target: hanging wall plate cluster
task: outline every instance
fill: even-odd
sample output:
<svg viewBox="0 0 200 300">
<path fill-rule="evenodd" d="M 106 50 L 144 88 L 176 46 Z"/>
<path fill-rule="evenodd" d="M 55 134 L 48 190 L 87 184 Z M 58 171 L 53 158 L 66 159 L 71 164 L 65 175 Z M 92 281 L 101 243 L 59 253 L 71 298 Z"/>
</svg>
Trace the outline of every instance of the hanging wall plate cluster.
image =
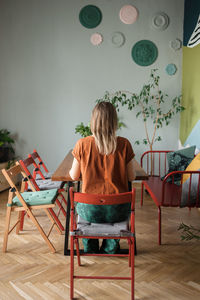
<svg viewBox="0 0 200 300">
<path fill-rule="evenodd" d="M 103 40 L 103 39 L 102 35 L 98 33 L 94 33 L 93 35 L 92 33 L 90 40 L 92 44 L 96 46 L 101 44 Z"/>
<path fill-rule="evenodd" d="M 169 23 L 169 19 L 168 15 L 163 12 L 159 12 L 161 13 L 157 13 L 153 16 L 152 20 L 152 24 L 153 28 L 163 31 L 161 30 L 165 30 L 168 27 Z"/>
<path fill-rule="evenodd" d="M 101 22 L 102 18 L 102 14 L 100 9 L 96 6 L 92 5 L 88 5 L 84 7 L 80 10 L 79 17 L 80 22 L 84 27 L 89 28 L 94 28 L 98 26 Z"/>
<path fill-rule="evenodd" d="M 154 63 L 157 58 L 158 54 L 158 50 L 155 44 L 149 40 L 142 40 L 140 41 L 139 41 L 133 46 L 132 51 L 132 57 L 136 64 L 140 65 L 141 66 L 148 66 Z"/>
<path fill-rule="evenodd" d="M 111 41 L 114 47 L 120 47 L 124 45 L 125 41 L 125 35 L 124 37 L 123 33 L 119 32 L 116 32 L 112 33 L 111 37 Z"/>
<path fill-rule="evenodd" d="M 126 5 L 124 6 L 120 9 L 119 16 L 121 21 L 126 24 L 132 24 L 136 21 L 138 16 L 138 12 L 136 8 L 134 6 L 130 5 Z"/>
</svg>

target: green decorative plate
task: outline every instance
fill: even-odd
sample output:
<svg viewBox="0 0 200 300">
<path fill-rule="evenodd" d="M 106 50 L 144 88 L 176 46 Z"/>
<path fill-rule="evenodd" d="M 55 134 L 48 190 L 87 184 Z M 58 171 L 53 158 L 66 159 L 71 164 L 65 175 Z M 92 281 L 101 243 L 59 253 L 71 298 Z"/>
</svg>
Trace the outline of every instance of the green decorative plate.
<svg viewBox="0 0 200 300">
<path fill-rule="evenodd" d="M 79 17 L 80 22 L 84 27 L 89 28 L 94 28 L 98 26 L 101 22 L 102 18 L 102 14 L 100 9 L 96 6 L 92 5 L 88 5 L 84 7 L 80 10 Z"/>
<path fill-rule="evenodd" d="M 132 51 L 132 57 L 136 64 L 140 65 L 141 66 L 148 66 L 154 63 L 157 58 L 158 54 L 158 50 L 155 44 L 149 40 L 142 40 L 140 41 L 139 41 L 133 46 Z"/>
</svg>

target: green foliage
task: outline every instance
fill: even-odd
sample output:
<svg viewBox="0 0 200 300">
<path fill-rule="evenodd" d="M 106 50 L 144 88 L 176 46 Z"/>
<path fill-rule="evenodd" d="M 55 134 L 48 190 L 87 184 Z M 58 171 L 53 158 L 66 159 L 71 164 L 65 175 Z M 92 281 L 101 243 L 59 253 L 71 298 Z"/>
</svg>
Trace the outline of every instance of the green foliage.
<svg viewBox="0 0 200 300">
<path fill-rule="evenodd" d="M 117 111 L 119 111 L 121 105 L 122 107 L 126 106 L 131 112 L 134 109 L 136 112 L 136 117 L 142 118 L 145 128 L 146 138 L 142 139 L 142 143 L 149 146 L 151 150 L 154 142 L 162 140 L 161 136 L 156 136 L 156 132 L 160 127 L 161 129 L 164 125 L 168 126 L 175 115 L 181 112 L 185 109 L 181 104 L 181 96 L 177 96 L 173 99 L 172 99 L 170 107 L 167 112 L 164 112 L 163 105 L 165 102 L 169 103 L 169 96 L 160 90 L 159 85 L 160 77 L 156 73 L 157 69 L 151 70 L 150 78 L 148 84 L 144 84 L 140 92 L 137 94 L 127 91 L 118 91 L 114 93 L 109 93 L 108 90 L 102 98 L 97 100 L 97 102 L 105 101 L 109 101 L 115 106 Z M 148 125 L 150 121 L 153 125 L 153 132 L 149 133 L 150 130 Z M 136 140 L 135 144 L 139 145 L 140 141 Z"/>
<path fill-rule="evenodd" d="M 200 240 L 200 229 L 198 229 L 190 225 L 189 226 L 183 223 L 181 223 L 178 229 L 178 230 L 182 230 L 182 232 L 181 239 L 184 240 L 188 241 L 189 240 L 195 239 Z"/>
<path fill-rule="evenodd" d="M 82 137 L 86 137 L 92 135 L 90 127 L 90 124 L 86 125 L 82 124 L 84 123 L 82 121 L 81 124 L 77 125 L 75 128 L 75 133 L 79 133 Z"/>
<path fill-rule="evenodd" d="M 0 147 L 5 146 L 9 148 L 12 153 L 14 153 L 14 148 L 12 146 L 13 143 L 14 145 L 15 141 L 10 137 L 10 133 L 9 131 L 5 129 L 1 129 L 0 132 Z"/>
<path fill-rule="evenodd" d="M 88 125 L 84 125 L 82 121 L 80 124 L 75 127 L 75 133 L 79 133 L 82 137 L 86 137 L 92 135 L 92 133 L 90 127 L 90 122 Z M 118 129 L 121 129 L 122 127 L 126 127 L 126 126 L 123 122 L 118 119 Z"/>
</svg>

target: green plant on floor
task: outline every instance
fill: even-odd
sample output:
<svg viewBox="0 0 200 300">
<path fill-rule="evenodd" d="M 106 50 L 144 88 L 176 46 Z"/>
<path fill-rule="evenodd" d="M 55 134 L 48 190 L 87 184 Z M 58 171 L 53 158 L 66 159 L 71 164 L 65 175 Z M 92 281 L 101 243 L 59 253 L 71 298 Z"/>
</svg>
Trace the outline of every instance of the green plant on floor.
<svg viewBox="0 0 200 300">
<path fill-rule="evenodd" d="M 187 225 L 183 223 L 181 223 L 178 229 L 178 230 L 182 230 L 182 232 L 181 239 L 184 240 L 188 241 L 189 240 L 195 239 L 200 240 L 200 229 L 198 229 L 190 225 Z"/>
<path fill-rule="evenodd" d="M 160 135 L 157 135 L 157 130 L 165 125 L 167 126 L 175 115 L 181 112 L 185 109 L 181 104 L 181 95 L 175 97 L 171 102 L 170 106 L 166 112 L 164 108 L 166 102 L 169 103 L 169 96 L 160 90 L 159 84 L 160 78 L 156 73 L 158 69 L 153 69 L 150 74 L 150 78 L 148 83 L 143 85 L 141 91 L 137 94 L 132 92 L 126 91 L 117 91 L 113 93 L 106 92 L 103 98 L 97 100 L 97 102 L 106 101 L 110 101 L 116 108 L 118 112 L 120 110 L 120 106 L 125 107 L 131 111 L 134 109 L 136 110 L 136 117 L 141 117 L 143 121 L 145 130 L 146 137 L 142 139 L 143 144 L 148 145 L 151 151 L 153 148 L 153 146 L 156 141 L 161 141 L 162 139 Z M 138 145 L 142 142 L 138 140 L 134 143 Z M 153 130 L 149 123 L 153 124 Z"/>
<path fill-rule="evenodd" d="M 11 138 L 10 133 L 7 129 L 1 129 L 0 132 L 0 162 L 9 162 L 9 165 L 14 156 L 15 152 L 13 146 L 15 142 L 13 138 Z"/>
</svg>

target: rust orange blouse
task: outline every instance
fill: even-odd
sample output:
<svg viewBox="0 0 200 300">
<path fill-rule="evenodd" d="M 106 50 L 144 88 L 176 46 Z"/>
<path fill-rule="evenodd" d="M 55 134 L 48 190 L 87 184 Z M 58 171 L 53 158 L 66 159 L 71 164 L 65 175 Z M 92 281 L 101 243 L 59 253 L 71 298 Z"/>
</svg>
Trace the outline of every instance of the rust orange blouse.
<svg viewBox="0 0 200 300">
<path fill-rule="evenodd" d="M 128 191 L 128 185 L 127 164 L 133 159 L 135 155 L 133 151 L 132 147 L 130 143 L 127 138 L 121 137 L 117 137 L 117 145 L 116 150 L 114 154 L 107 155 L 103 155 L 99 154 L 98 150 L 95 144 L 95 140 L 93 136 L 89 136 L 78 140 L 75 146 L 72 153 L 75 158 L 77 159 L 80 164 L 81 173 L 82 179 L 82 193 L 103 194 L 107 194 L 120 193 Z"/>
</svg>

